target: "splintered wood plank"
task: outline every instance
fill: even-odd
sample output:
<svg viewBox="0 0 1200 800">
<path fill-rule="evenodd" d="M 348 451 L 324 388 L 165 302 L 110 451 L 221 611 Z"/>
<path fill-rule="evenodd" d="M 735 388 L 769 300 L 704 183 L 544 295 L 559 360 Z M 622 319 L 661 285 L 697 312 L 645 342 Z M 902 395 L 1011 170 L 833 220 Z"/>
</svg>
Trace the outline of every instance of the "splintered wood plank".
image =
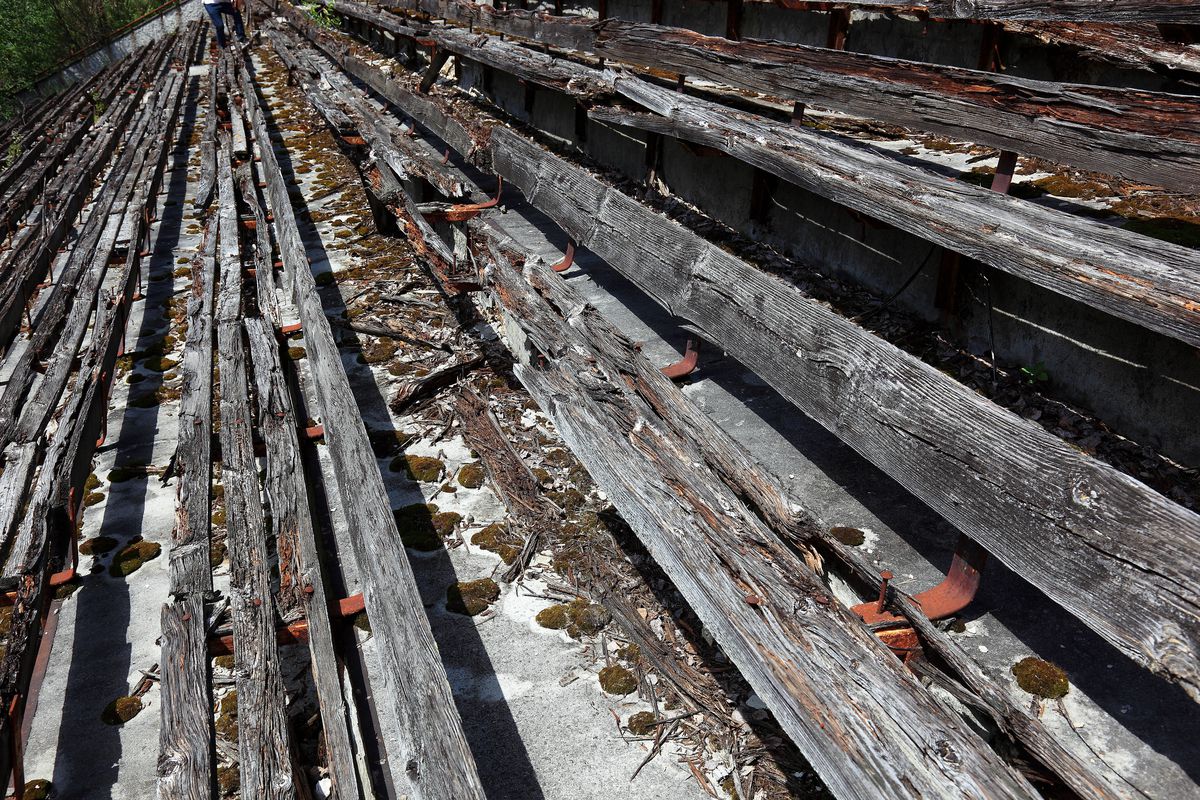
<svg viewBox="0 0 1200 800">
<path fill-rule="evenodd" d="M 710 338 L 767 380 L 775 389 L 1118 648 L 1155 673 L 1179 682 L 1194 699 L 1200 697 L 1200 602 L 1191 579 L 1200 569 L 1200 517 L 993 403 L 802 294 L 796 286 L 761 272 L 509 129 L 487 127 L 475 112 L 443 102 L 441 117 L 428 116 L 432 131 L 477 142 L 470 159 L 520 187 L 531 203 L 673 313 L 697 325 Z M 367 74 L 371 65 L 345 59 L 343 67 Z"/>
<path fill-rule="evenodd" d="M 398 793 L 419 800 L 483 800 L 484 793 L 408 559 L 404 551 L 372 448 L 319 296 L 287 194 L 286 184 L 271 147 L 262 147 L 263 174 L 267 182 L 281 254 L 304 329 L 311 380 L 333 467 L 334 478 L 347 518 L 347 536 L 362 570 L 364 603 L 371 620 L 382 669 L 370 677 L 375 704 L 399 720 L 399 739 L 383 743 L 387 753 L 387 768 Z M 246 91 L 245 106 L 257 141 L 269 142 L 265 120 L 252 91 Z"/>
<path fill-rule="evenodd" d="M 739 88 L 1048 159 L 1082 168 L 1185 191 L 1200 190 L 1200 97 L 1035 80 L 966 69 L 800 45 L 751 41 L 735 42 L 682 29 L 612 20 L 601 23 L 595 54 L 642 66 L 669 70 Z"/>
<path fill-rule="evenodd" d="M 936 703 L 910 672 L 847 609 L 834 600 L 809 566 L 786 548 L 705 463 L 704 455 L 670 430 L 650 405 L 628 388 L 621 372 L 608 372 L 579 331 L 561 317 L 495 249 L 487 271 L 493 293 L 534 344 L 537 356 L 515 368 L 519 377 L 679 591 L 837 797 L 1038 797 L 1037 792 L 958 719 Z"/>
<path fill-rule="evenodd" d="M 650 115 L 614 109 L 593 112 L 598 118 L 711 146 L 795 184 L 906 231 L 1089 306 L 1189 344 L 1200 345 L 1200 279 L 1195 270 L 1195 250 L 1118 229 L 1098 221 L 1052 210 L 1000 193 L 944 178 L 823 135 L 658 88 L 640 79 L 616 77 L 618 91 L 657 113 Z"/>
<path fill-rule="evenodd" d="M 203 595 L 193 592 L 164 605 L 162 611 L 161 702 L 162 706 L 156 797 L 160 800 L 208 800 L 212 797 L 214 752 L 212 705 Z"/>
<path fill-rule="evenodd" d="M 239 714 L 238 743 L 241 790 L 246 797 L 288 799 L 295 797 L 284 690 L 276 646 L 275 613 L 257 462 L 254 453 L 241 312 L 242 271 L 230 138 L 222 132 L 219 136 L 217 172 L 218 254 L 220 279 L 216 311 L 216 323 L 220 394 L 222 481 L 225 490 L 230 568 L 230 595 Z"/>
<path fill-rule="evenodd" d="M 267 319 L 257 316 L 245 320 L 256 391 L 259 427 L 266 447 L 265 492 L 270 511 L 281 571 L 280 604 L 285 618 L 301 613 L 306 619 L 312 674 L 318 697 L 334 795 L 347 800 L 361 796 L 356 769 L 330 619 L 329 604 L 297 435 L 297 422 L 281 360 L 276 332 Z"/>
</svg>

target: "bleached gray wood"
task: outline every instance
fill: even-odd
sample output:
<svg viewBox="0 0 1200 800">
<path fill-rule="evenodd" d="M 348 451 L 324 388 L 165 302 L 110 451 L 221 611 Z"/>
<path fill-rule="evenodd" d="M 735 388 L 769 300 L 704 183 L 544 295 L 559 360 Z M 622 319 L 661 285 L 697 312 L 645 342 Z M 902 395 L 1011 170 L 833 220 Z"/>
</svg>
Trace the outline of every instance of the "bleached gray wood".
<svg viewBox="0 0 1200 800">
<path fill-rule="evenodd" d="M 383 669 L 370 677 L 374 702 L 400 720 L 401 739 L 384 743 L 388 756 L 387 767 L 397 791 L 416 800 L 483 800 L 484 794 L 415 581 L 399 537 L 378 466 L 330 329 L 287 197 L 287 188 L 272 149 L 263 147 L 263 172 L 276 216 L 275 223 L 281 254 L 304 329 L 309 368 L 336 482 L 347 516 L 347 535 L 363 574 L 363 594 Z M 246 91 L 246 111 L 257 140 L 269 142 L 265 121 L 252 92 Z"/>
</svg>

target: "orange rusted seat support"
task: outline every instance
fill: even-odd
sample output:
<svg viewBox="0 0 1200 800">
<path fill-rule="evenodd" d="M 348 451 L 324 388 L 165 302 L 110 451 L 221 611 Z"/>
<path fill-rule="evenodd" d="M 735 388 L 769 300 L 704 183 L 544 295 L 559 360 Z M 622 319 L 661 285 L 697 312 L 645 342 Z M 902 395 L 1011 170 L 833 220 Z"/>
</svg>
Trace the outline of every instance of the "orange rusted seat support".
<svg viewBox="0 0 1200 800">
<path fill-rule="evenodd" d="M 453 223 L 466 221 L 473 218 L 484 210 L 498 206 L 503 188 L 503 178 L 499 177 L 496 196 L 486 202 L 471 204 L 455 204 L 446 209 L 428 212 L 424 215 L 426 219 Z"/>
<path fill-rule="evenodd" d="M 950 568 L 945 579 L 936 586 L 913 596 L 913 600 L 931 621 L 953 616 L 963 610 L 975 597 L 980 582 L 981 572 L 987 560 L 987 551 L 967 537 L 960 535 Z M 880 600 L 856 605 L 851 609 L 869 625 L 907 625 L 907 620 L 886 610 L 886 587 L 890 573 L 886 572 Z"/>
<path fill-rule="evenodd" d="M 699 341 L 694 337 L 688 337 L 683 358 L 661 369 L 662 374 L 670 379 L 674 380 L 688 376 L 696 369 L 698 362 Z"/>
<path fill-rule="evenodd" d="M 567 246 L 562 260 L 555 264 L 551 265 L 551 269 L 557 273 L 565 272 L 572 266 L 575 254 L 575 244 L 573 240 L 568 240 Z"/>
</svg>

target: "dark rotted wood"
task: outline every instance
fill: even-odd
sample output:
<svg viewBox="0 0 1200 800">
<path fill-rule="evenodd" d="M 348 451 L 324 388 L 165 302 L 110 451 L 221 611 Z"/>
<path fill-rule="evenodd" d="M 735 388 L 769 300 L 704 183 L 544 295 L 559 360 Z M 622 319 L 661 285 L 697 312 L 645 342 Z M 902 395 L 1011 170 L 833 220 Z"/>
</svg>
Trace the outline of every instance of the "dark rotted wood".
<svg viewBox="0 0 1200 800">
<path fill-rule="evenodd" d="M 858 211 L 1105 312 L 1193 345 L 1200 345 L 1200 278 L 1194 270 L 1195 250 L 1114 228 L 1098 221 L 1052 210 L 997 192 L 944 178 L 878 155 L 868 149 L 801 128 L 775 124 L 763 118 L 659 88 L 636 78 L 616 77 L 618 91 L 658 114 L 648 115 L 611 109 L 594 112 L 596 117 L 712 147 Z"/>
<path fill-rule="evenodd" d="M 530 263 L 523 272 L 533 287 L 556 309 L 571 309 L 568 322 L 590 346 L 590 353 L 607 373 L 622 376 L 629 387 L 652 408 L 669 430 L 702 453 L 705 465 L 775 532 L 785 540 L 806 549 L 819 541 L 823 549 L 832 550 L 857 578 L 869 584 L 878 580 L 877 567 L 840 542 L 818 519 L 784 489 L 783 485 L 641 354 L 639 348 L 616 331 L 599 312 L 585 303 L 570 287 L 543 264 Z M 965 684 L 981 698 L 984 712 L 1000 727 L 1022 743 L 1081 797 L 1104 799 L 1116 787 L 1124 794 L 1135 791 L 1119 774 L 1095 759 L 1083 760 L 1064 747 L 1048 731 L 1035 713 L 1012 702 L 994 677 L 987 675 L 945 632 L 928 621 L 909 601 L 902 601 L 902 609 L 916 624 L 926 645 L 949 663 Z"/>
<path fill-rule="evenodd" d="M 1158 27 L 1151 24 L 1134 24 L 1118 25 L 1089 22 L 1008 22 L 1000 23 L 1005 31 L 1035 38 L 1044 43 L 1066 48 L 1073 54 L 1083 55 L 1090 60 L 1110 63 L 1122 68 L 1180 75 L 1200 73 L 1200 52 L 1193 46 L 1165 41 Z"/>
<path fill-rule="evenodd" d="M 1200 569 L 1200 517 L 975 394 L 971 390 L 805 297 L 796 287 L 753 268 L 508 129 L 492 127 L 490 140 L 472 156 L 522 189 L 533 204 L 676 315 L 689 320 L 788 398 L 1119 649 L 1156 673 L 1180 682 L 1194 698 L 1200 688 L 1200 618 L 1196 594 L 1188 577 Z M 445 103 L 437 131 L 470 139 L 464 131 L 485 129 L 472 111 Z"/>
<path fill-rule="evenodd" d="M 230 137 L 220 132 L 217 158 L 218 268 L 220 276 L 215 308 L 220 395 L 222 479 L 227 507 L 227 541 L 230 563 L 230 594 L 238 707 L 238 744 L 241 792 L 248 797 L 295 799 L 284 688 L 277 652 L 275 628 L 275 603 L 272 593 L 267 536 L 254 451 L 241 306 L 242 269 Z"/>
<path fill-rule="evenodd" d="M 11 541 L 22 518 L 26 497 L 32 481 L 40 449 L 37 440 L 20 444 L 14 443 L 8 445 L 3 452 L 4 471 L 0 478 L 0 552 L 6 552 Z"/>
<path fill-rule="evenodd" d="M 793 285 L 759 271 L 507 129 L 496 128 L 492 137 L 494 165 L 582 244 L 598 254 L 676 315 L 689 320 L 797 405 L 1119 649 L 1157 673 L 1178 681 L 1195 698 L 1200 688 L 1200 604 L 1188 576 L 1200 569 L 1200 517 L 1030 423 L 976 395 L 973 391 L 809 299 Z"/>
<path fill-rule="evenodd" d="M 937 175 L 843 140 L 793 126 L 786 126 L 611 72 L 605 74 L 619 92 L 664 116 L 658 117 L 611 109 L 592 109 L 593 117 L 709 145 L 855 210 L 1081 302 L 1191 344 L 1200 344 L 1200 283 L 1191 267 L 1195 256 L 1190 249 L 1116 229 L 1101 222 L 1049 209 Z M 373 19 L 380 16 L 339 0 L 338 7 Z M 370 72 L 370 65 L 363 65 L 354 74 Z"/>
<path fill-rule="evenodd" d="M 1200 21 L 1200 11 L 1192 0 L 936 0 L 930 2 L 901 2 L 897 0 L 851 0 L 836 2 L 837 6 L 926 15 L 941 19 L 1009 20 L 1087 20 L 1111 24 L 1133 22 L 1171 22 L 1184 23 Z M 755 3 L 768 2 L 791 10 L 828 10 L 832 4 L 823 0 L 747 0 Z"/>
<path fill-rule="evenodd" d="M 1200 97 L 1014 78 L 992 73 L 792 44 L 750 41 L 735 42 L 680 29 L 611 20 L 600 25 L 596 54 L 640 66 L 671 70 L 739 88 L 1045 158 L 1065 164 L 1185 191 L 1196 191 L 1200 186 Z"/>
<path fill-rule="evenodd" d="M 177 492 L 176 517 L 169 554 L 171 594 L 178 595 L 207 591 L 212 588 L 210 561 L 211 477 L 212 472 L 213 312 L 216 275 L 216 230 L 211 224 L 206 228 L 202 245 L 192 264 L 192 283 L 186 311 L 188 327 L 180 364 L 181 389 L 178 442 L 173 466 L 179 479 Z"/>
<path fill-rule="evenodd" d="M 0 343 L 9 343 L 20 326 L 26 304 L 46 277 L 57 251 L 67 240 L 80 213 L 88 199 L 88 190 L 118 145 L 129 132 L 128 123 L 142 100 L 146 86 L 152 84 L 151 76 L 164 66 L 166 51 L 154 49 L 142 63 L 135 91 L 117 94 L 117 99 L 106 110 L 96 138 L 75 153 L 46 187 L 46 197 L 56 200 L 53 208 L 41 207 L 37 221 L 17 233 L 11 251 L 0 255 Z"/>
<path fill-rule="evenodd" d="M 334 796 L 348 800 L 361 796 L 341 684 L 329 613 L 329 604 L 296 431 L 297 424 L 280 358 L 278 341 L 272 325 L 260 316 L 244 320 L 252 363 L 258 411 L 258 423 L 266 449 L 265 491 L 280 564 L 280 607 L 285 620 L 302 615 L 306 619 L 313 678 L 316 686 Z"/>
<path fill-rule="evenodd" d="M 209 800 L 212 796 L 214 751 L 212 703 L 204 601 L 201 594 L 188 594 L 164 605 L 162 610 L 161 705 L 160 738 L 156 795 L 159 800 Z"/>
<path fill-rule="evenodd" d="M 201 163 L 201 171 L 200 180 L 193 203 L 195 208 L 207 208 L 213 198 L 216 178 L 216 159 L 218 112 L 218 88 L 220 84 L 217 62 L 209 66 L 206 83 L 207 87 L 207 106 L 205 110 L 205 123 L 200 143 Z"/>
<path fill-rule="evenodd" d="M 357 3 L 340 0 L 314 0 L 336 12 L 367 22 L 381 29 L 406 38 L 434 41 L 440 49 L 507 72 L 520 79 L 585 98 L 601 97 L 609 94 L 610 90 L 592 69 L 543 53 L 502 42 L 499 38 L 448 27 L 439 27 L 419 29 L 413 27 L 400 17 Z"/>
<path fill-rule="evenodd" d="M 414 800 L 483 800 L 484 793 L 406 554 L 403 549 L 375 457 L 328 322 L 298 232 L 280 167 L 270 147 L 262 148 L 263 171 L 276 215 L 275 226 L 283 261 L 304 329 L 311 380 L 333 467 L 336 487 L 347 517 L 347 535 L 362 573 L 364 601 L 372 622 L 382 673 L 370 676 L 375 706 L 399 721 L 398 739 L 384 742 L 390 776 L 399 794 L 407 794 Z M 252 91 L 244 97 L 251 126 L 258 141 L 269 142 L 264 118 Z"/>
<path fill-rule="evenodd" d="M 493 485 L 496 489 L 509 513 L 508 522 L 524 540 L 520 555 L 516 561 L 509 566 L 504 575 L 506 581 L 516 580 L 535 553 L 540 549 L 543 536 L 553 531 L 557 525 L 558 514 L 542 495 L 538 481 L 516 452 L 498 425 L 485 400 L 468 388 L 464 388 L 455 404 L 455 412 L 461 424 L 464 440 L 469 448 L 479 454 Z"/>
<path fill-rule="evenodd" d="M 670 431 L 651 407 L 627 388 L 624 379 L 588 357 L 588 342 L 495 253 L 487 275 L 494 294 L 536 346 L 530 365 L 519 365 L 516 373 L 688 603 L 837 797 L 1038 797 L 1037 792 L 960 721 L 935 702 L 915 678 L 835 599 L 806 564 L 789 551 L 705 464 L 703 454 Z"/>
<path fill-rule="evenodd" d="M 554 16 L 542 12 L 511 8 L 501 9 L 493 6 L 452 0 L 400 0 L 388 4 L 389 9 L 403 9 L 466 25 L 481 31 L 500 33 L 544 44 L 586 53 L 592 49 L 595 37 L 595 20 L 587 17 L 574 17 Z"/>
</svg>

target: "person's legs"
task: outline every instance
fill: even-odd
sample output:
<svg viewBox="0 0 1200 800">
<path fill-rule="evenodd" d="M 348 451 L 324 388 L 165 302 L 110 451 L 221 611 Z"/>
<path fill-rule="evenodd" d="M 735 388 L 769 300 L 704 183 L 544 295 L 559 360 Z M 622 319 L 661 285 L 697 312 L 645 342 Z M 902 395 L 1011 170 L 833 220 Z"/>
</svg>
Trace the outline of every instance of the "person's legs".
<svg viewBox="0 0 1200 800">
<path fill-rule="evenodd" d="M 221 13 L 221 7 L 215 4 L 204 4 L 204 8 L 208 12 L 214 28 L 218 47 L 223 49 L 226 45 L 224 25 Z"/>
<path fill-rule="evenodd" d="M 239 42 L 245 42 L 246 38 L 242 16 L 232 2 L 224 2 L 220 5 L 222 13 L 229 14 L 233 17 L 235 32 Z"/>
</svg>

